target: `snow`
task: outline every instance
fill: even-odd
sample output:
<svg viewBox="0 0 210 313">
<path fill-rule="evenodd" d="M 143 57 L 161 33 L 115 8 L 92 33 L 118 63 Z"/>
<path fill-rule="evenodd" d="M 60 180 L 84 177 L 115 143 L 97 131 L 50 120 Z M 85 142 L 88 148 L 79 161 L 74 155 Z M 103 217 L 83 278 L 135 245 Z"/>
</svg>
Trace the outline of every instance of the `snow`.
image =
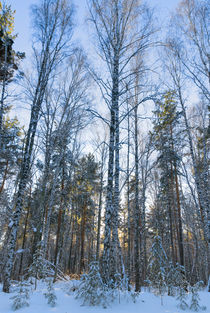
<svg viewBox="0 0 210 313">
<path fill-rule="evenodd" d="M 147 291 L 143 291 L 137 299 L 135 304 L 132 299 L 127 296 L 120 295 L 118 299 L 115 303 L 112 303 L 105 309 L 101 307 L 95 307 L 81 306 L 81 302 L 80 302 L 74 298 L 74 293 L 72 290 L 69 294 L 68 290 L 76 284 L 74 281 L 69 282 L 59 282 L 54 285 L 57 298 L 57 306 L 52 308 L 48 305 L 43 293 L 46 292 L 46 286 L 39 282 L 37 290 L 33 290 L 30 300 L 30 307 L 25 307 L 15 312 L 24 313 L 93 313 L 161 313 L 192 313 L 192 311 L 188 310 L 183 311 L 177 308 L 177 302 L 175 298 L 167 296 L 163 296 L 163 305 L 161 305 L 161 299 L 158 297 Z M 14 312 L 11 308 L 11 301 L 9 298 L 15 293 L 6 294 L 0 291 L 0 313 L 9 313 Z M 206 306 L 206 313 L 210 313 L 210 294 L 206 291 L 202 291 L 199 293 L 201 301 L 200 304 Z M 0 285 L 0 290 L 2 290 L 2 286 Z"/>
<path fill-rule="evenodd" d="M 12 227 L 14 223 L 15 222 L 11 221 L 10 222 L 8 225 L 9 228 L 13 228 Z"/>
<path fill-rule="evenodd" d="M 27 250 L 25 249 L 20 249 L 18 250 L 14 253 L 18 254 L 22 253 Z"/>
</svg>

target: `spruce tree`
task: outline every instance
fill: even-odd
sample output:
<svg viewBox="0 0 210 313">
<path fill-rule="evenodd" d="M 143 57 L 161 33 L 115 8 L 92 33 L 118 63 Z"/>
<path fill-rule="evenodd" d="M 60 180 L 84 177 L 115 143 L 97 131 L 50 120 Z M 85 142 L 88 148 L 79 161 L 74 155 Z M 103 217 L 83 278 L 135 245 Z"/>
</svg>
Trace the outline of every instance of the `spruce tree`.
<svg viewBox="0 0 210 313">
<path fill-rule="evenodd" d="M 28 273 L 30 277 L 34 277 L 35 279 L 35 290 L 37 287 L 37 280 L 43 280 L 45 281 L 49 276 L 53 276 L 54 275 L 54 271 L 50 262 L 47 261 L 44 256 L 43 243 L 44 242 L 40 242 L 37 247 L 37 249 L 33 256 L 33 261 L 29 268 Z"/>
<path fill-rule="evenodd" d="M 162 245 L 161 239 L 157 234 L 154 239 L 151 249 L 151 255 L 149 263 L 149 267 L 148 271 L 149 281 L 151 285 L 159 295 L 163 295 L 167 289 L 167 269 L 168 259 L 164 249 Z"/>
<path fill-rule="evenodd" d="M 107 287 L 103 282 L 100 272 L 99 265 L 99 263 L 95 261 L 92 261 L 89 266 L 89 270 L 88 274 L 83 274 L 81 278 L 79 286 L 76 294 L 76 298 L 82 300 L 83 305 L 87 305 L 92 306 L 102 305 L 104 308 L 107 307 L 108 303 L 107 292 L 108 291 Z"/>
<path fill-rule="evenodd" d="M 47 292 L 44 293 L 45 298 L 47 299 L 47 303 L 52 307 L 55 307 L 56 305 L 56 303 L 57 297 L 56 297 L 53 285 L 53 280 L 50 278 L 49 277 L 46 281 L 47 285 Z"/>
<path fill-rule="evenodd" d="M 13 300 L 12 307 L 13 310 L 17 310 L 22 308 L 30 306 L 29 305 L 29 301 L 30 297 L 29 292 L 30 292 L 29 285 L 27 282 L 20 280 L 16 286 L 15 291 L 16 294 L 9 299 Z"/>
<path fill-rule="evenodd" d="M 190 309 L 193 311 L 197 312 L 201 310 L 206 310 L 206 307 L 200 305 L 200 301 L 199 292 L 203 286 L 203 282 L 201 281 L 199 282 L 197 282 L 193 287 L 192 285 L 190 289 L 191 293 L 191 298 Z"/>
</svg>

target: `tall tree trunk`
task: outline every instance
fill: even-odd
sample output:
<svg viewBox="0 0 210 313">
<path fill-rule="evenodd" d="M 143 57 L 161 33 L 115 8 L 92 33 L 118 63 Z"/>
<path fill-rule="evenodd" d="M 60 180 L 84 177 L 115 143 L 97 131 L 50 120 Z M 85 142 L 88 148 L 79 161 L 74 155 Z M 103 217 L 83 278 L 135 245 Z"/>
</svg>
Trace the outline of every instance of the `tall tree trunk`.
<svg viewBox="0 0 210 313">
<path fill-rule="evenodd" d="M 128 135 L 127 158 L 127 209 L 128 215 L 127 219 L 128 231 L 128 239 L 127 237 L 128 242 L 127 259 L 127 265 L 128 281 L 128 285 L 130 285 L 131 273 L 131 218 L 130 199 L 130 115 L 128 112 L 127 129 Z M 128 109 L 129 112 L 129 106 L 127 109 Z"/>
<path fill-rule="evenodd" d="M 171 255 L 174 266 L 175 266 L 176 262 L 175 257 L 174 238 L 173 231 L 173 225 L 172 210 L 171 199 L 168 199 L 168 208 L 169 224 L 170 239 L 171 249 Z M 170 195 L 170 191 L 168 191 L 168 195 Z M 170 185 L 168 181 L 168 183 L 168 187 L 171 188 L 169 187 Z"/>
<path fill-rule="evenodd" d="M 111 279 L 115 282 L 115 274 L 120 272 L 122 266 L 118 267 L 118 257 L 121 252 L 118 248 L 119 238 L 118 239 L 119 207 L 119 177 L 120 173 L 119 154 L 120 146 L 119 139 L 120 141 L 119 134 L 119 80 L 119 60 L 118 56 L 116 56 L 114 65 L 113 84 L 112 99 L 115 112 L 115 161 L 114 184 L 114 194 L 113 205 L 112 228 L 112 239 L 111 250 L 110 265 Z M 120 258 L 120 263 L 122 260 Z"/>
<path fill-rule="evenodd" d="M 106 202 L 105 219 L 104 243 L 103 258 L 103 278 L 108 284 L 110 274 L 109 273 L 110 248 L 111 244 L 112 219 L 113 205 L 113 185 L 114 163 L 114 148 L 115 126 L 115 113 L 113 109 L 111 109 L 111 117 L 110 132 L 109 151 L 108 172 L 108 177 Z"/>
<path fill-rule="evenodd" d="M 30 206 L 28 206 L 27 209 L 27 213 L 26 215 L 24 228 L 23 239 L 21 249 L 22 249 L 20 261 L 19 270 L 19 278 L 22 274 L 22 270 L 23 256 L 25 247 L 26 239 L 26 234 L 28 223 L 29 214 L 30 210 Z"/>
<path fill-rule="evenodd" d="M 138 107 L 137 102 L 138 104 L 138 99 L 136 99 L 135 104 L 134 114 L 135 134 L 135 186 L 135 215 L 134 213 L 135 219 L 135 233 L 134 244 L 135 274 L 135 292 L 139 292 L 141 288 L 140 283 L 140 256 L 139 252 L 140 238 L 140 216 L 139 195 L 139 163 L 138 142 L 138 117 L 137 115 L 138 111 Z"/>
<path fill-rule="evenodd" d="M 110 131 L 109 151 L 108 172 L 107 197 L 106 198 L 105 223 L 104 243 L 103 260 L 103 277 L 104 281 L 109 285 L 111 276 L 110 278 L 111 273 L 115 272 L 115 257 L 112 253 L 112 251 L 116 251 L 116 246 L 117 242 L 112 241 L 117 239 L 117 229 L 118 221 L 115 220 L 115 224 L 113 228 L 113 219 L 118 218 L 118 214 L 117 210 L 119 209 L 118 205 L 119 201 L 119 189 L 117 192 L 117 188 L 119 188 L 119 180 L 118 176 L 119 166 L 117 166 L 117 174 L 116 171 L 116 164 L 115 167 L 115 175 L 114 172 L 114 165 L 119 156 L 119 142 L 116 144 L 116 129 L 119 128 L 119 121 L 117 119 L 118 125 L 116 125 L 116 116 L 118 110 L 119 92 L 118 90 L 119 86 L 118 78 L 119 64 L 119 58 L 117 61 L 115 58 L 114 66 L 112 93 L 111 105 L 110 114 L 111 112 Z M 116 196 L 113 199 L 113 180 L 115 176 L 115 187 L 114 191 Z M 114 160 L 114 155 L 117 153 L 118 154 Z M 110 261 L 113 263 L 111 267 Z M 113 236 L 113 231 L 115 232 Z M 115 145 L 118 144 L 118 146 Z"/>
<path fill-rule="evenodd" d="M 103 161 L 103 157 L 102 159 L 101 169 L 100 176 L 100 186 L 99 197 L 98 212 L 97 229 L 97 233 L 96 250 L 96 258 L 97 262 L 99 260 L 100 250 L 100 242 L 101 224 L 101 217 L 102 205 L 103 187 L 103 165 L 104 167 Z"/>
<path fill-rule="evenodd" d="M 54 282 L 56 281 L 57 271 L 57 266 L 59 257 L 60 243 L 60 237 L 62 221 L 62 217 L 64 201 L 63 197 L 64 185 L 64 168 L 63 166 L 62 173 L 61 191 L 61 203 L 59 207 L 58 216 L 57 228 L 56 237 L 55 252 L 54 261 L 55 269 Z"/>
<path fill-rule="evenodd" d="M 86 205 L 83 209 L 82 215 L 81 228 L 81 232 L 80 249 L 80 258 L 79 273 L 81 274 L 83 269 L 84 269 L 85 264 L 84 259 L 85 240 L 85 236 L 86 220 L 87 208 Z"/>
<path fill-rule="evenodd" d="M 72 252 L 73 244 L 74 232 L 75 216 L 74 218 L 72 213 L 71 215 L 70 222 L 70 244 L 68 256 L 68 263 L 67 267 L 70 274 L 72 270 L 71 266 Z M 73 208 L 72 209 L 73 211 Z"/>
<path fill-rule="evenodd" d="M 176 161 L 174 161 L 175 179 L 176 194 L 176 198 L 178 213 L 178 220 L 179 234 L 178 241 L 179 249 L 180 263 L 183 267 L 184 265 L 184 251 L 183 234 L 182 224 L 181 209 L 180 199 L 179 190 L 178 178 L 177 174 Z"/>
<path fill-rule="evenodd" d="M 5 65 L 4 64 L 4 69 L 2 85 L 1 97 L 0 104 L 0 149 L 2 149 L 2 144 L 3 128 L 3 124 L 4 106 L 5 95 L 6 87 L 6 77 L 8 68 L 8 64 L 7 60 L 8 56 L 8 38 L 6 38 L 5 41 L 4 61 Z"/>
</svg>

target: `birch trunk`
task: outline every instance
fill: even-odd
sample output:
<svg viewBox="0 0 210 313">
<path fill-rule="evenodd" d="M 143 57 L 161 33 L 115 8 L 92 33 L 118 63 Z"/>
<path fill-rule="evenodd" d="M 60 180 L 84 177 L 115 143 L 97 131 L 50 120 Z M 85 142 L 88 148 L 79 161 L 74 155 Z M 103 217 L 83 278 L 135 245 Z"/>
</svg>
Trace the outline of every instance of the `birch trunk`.
<svg viewBox="0 0 210 313">
<path fill-rule="evenodd" d="M 8 46 L 7 42 L 8 40 L 6 37 L 5 42 L 5 46 L 4 63 L 4 71 L 2 85 L 1 97 L 0 104 L 0 149 L 2 148 L 2 144 L 3 128 L 3 124 L 4 106 L 5 95 L 6 87 L 6 76 L 8 68 L 7 57 L 8 59 Z"/>
<path fill-rule="evenodd" d="M 134 249 L 134 253 L 135 273 L 135 292 L 139 292 L 141 288 L 140 283 L 140 256 L 139 252 L 140 244 L 140 215 L 139 194 L 139 162 L 138 141 L 138 115 L 137 117 L 138 109 L 138 100 L 136 99 L 135 107 L 134 112 L 135 135 L 135 187 L 135 212 L 134 217 L 135 215 L 135 228 Z"/>
<path fill-rule="evenodd" d="M 115 113 L 115 158 L 114 163 L 115 161 L 114 184 L 114 193 L 113 206 L 112 227 L 112 231 L 111 260 L 110 269 L 111 275 L 111 279 L 115 280 L 114 274 L 119 273 L 118 262 L 118 240 L 119 242 L 118 234 L 118 230 L 119 208 L 119 177 L 120 173 L 119 154 L 119 148 L 120 150 L 119 141 L 119 85 L 119 58 L 116 50 L 116 55 L 114 61 L 113 83 L 112 96 L 112 105 L 114 109 Z"/>
<path fill-rule="evenodd" d="M 113 187 L 114 165 L 114 155 L 115 133 L 115 112 L 113 106 L 111 109 L 110 136 L 109 145 L 108 175 L 108 178 L 106 202 L 105 221 L 104 243 L 103 258 L 103 274 L 104 280 L 108 283 L 110 279 L 110 259 L 111 237 L 112 226 L 113 208 Z"/>
<path fill-rule="evenodd" d="M 130 114 L 128 113 L 127 127 L 128 137 L 127 156 L 127 209 L 128 215 L 127 219 L 128 229 L 128 246 L 127 259 L 128 285 L 130 285 L 131 273 L 131 217 L 130 198 Z M 128 109 L 129 111 L 129 108 Z"/>
<path fill-rule="evenodd" d="M 97 262 L 99 260 L 100 250 L 100 242 L 101 224 L 101 216 L 102 206 L 103 188 L 104 170 L 105 147 L 103 147 L 102 150 L 101 168 L 100 175 L 100 187 L 99 196 L 98 213 L 97 228 L 97 232 L 96 249 L 96 258 Z"/>
</svg>

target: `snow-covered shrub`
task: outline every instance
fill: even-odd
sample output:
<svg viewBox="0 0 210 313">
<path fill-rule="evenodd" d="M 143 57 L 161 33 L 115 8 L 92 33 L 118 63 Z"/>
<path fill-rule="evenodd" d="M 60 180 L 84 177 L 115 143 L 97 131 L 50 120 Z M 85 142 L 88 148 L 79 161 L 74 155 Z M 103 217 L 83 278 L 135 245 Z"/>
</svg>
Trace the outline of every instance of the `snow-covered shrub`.
<svg viewBox="0 0 210 313">
<path fill-rule="evenodd" d="M 89 266 L 89 270 L 88 274 L 84 274 L 81 276 L 81 280 L 77 290 L 76 291 L 76 299 L 81 299 L 83 303 L 83 305 L 87 305 L 92 306 L 102 305 L 104 308 L 107 307 L 108 299 L 108 289 L 107 287 L 103 282 L 99 269 L 99 263 L 95 261 L 92 261 Z"/>
<path fill-rule="evenodd" d="M 114 281 L 113 285 L 115 289 L 124 290 L 128 290 L 128 280 L 126 275 L 125 273 L 122 278 L 122 275 L 120 273 L 116 273 L 114 276 Z"/>
<path fill-rule="evenodd" d="M 199 292 L 203 287 L 203 282 L 201 281 L 199 282 L 198 282 L 193 286 L 190 287 L 191 297 L 191 301 L 190 308 L 192 311 L 196 311 L 197 312 L 201 310 L 206 310 L 206 307 L 204 306 L 200 306 L 199 301 L 200 303 L 200 299 L 198 291 Z"/>
<path fill-rule="evenodd" d="M 14 301 L 12 303 L 12 308 L 13 310 L 17 310 L 23 308 L 23 307 L 27 307 L 29 306 L 29 302 L 28 300 L 30 299 L 29 292 L 29 285 L 27 282 L 22 281 L 18 282 L 15 288 L 15 295 L 9 298 Z"/>
<path fill-rule="evenodd" d="M 120 304 L 120 299 L 121 295 L 125 296 L 125 294 L 128 294 L 128 290 L 130 290 L 130 295 L 134 293 L 130 285 L 128 289 L 128 281 L 127 276 L 126 274 L 122 275 L 120 273 L 116 273 L 114 276 L 114 280 L 110 281 L 109 286 L 113 286 L 108 288 L 109 297 L 111 301 L 115 301 L 113 300 L 118 299 Z M 134 294 L 132 298 L 134 301 L 135 295 L 137 298 L 137 293 Z"/>
<path fill-rule="evenodd" d="M 198 282 L 193 286 L 189 287 L 189 290 L 191 294 L 191 302 L 189 306 L 186 301 L 187 297 L 187 293 L 185 288 L 179 288 L 178 290 L 178 294 L 177 299 L 179 302 L 178 307 L 183 310 L 185 310 L 189 308 L 191 310 L 197 312 L 201 310 L 206 310 L 206 308 L 205 306 L 201 306 L 200 303 L 199 291 L 203 288 L 203 282 Z"/>
<path fill-rule="evenodd" d="M 47 299 L 47 303 L 52 307 L 54 307 L 56 304 L 57 297 L 56 297 L 53 285 L 53 282 L 51 278 L 49 278 L 46 280 L 47 286 L 47 292 L 44 293 L 45 298 Z"/>
<path fill-rule="evenodd" d="M 52 266 L 49 261 L 46 260 L 44 255 L 42 243 L 41 241 L 38 246 L 36 251 L 33 256 L 33 261 L 30 267 L 29 268 L 28 275 L 35 278 L 35 290 L 37 286 L 37 280 L 41 280 L 39 279 L 45 280 L 47 277 L 55 275 L 54 274 L 54 270 Z"/>
<path fill-rule="evenodd" d="M 177 290 L 179 294 L 179 289 L 184 289 L 182 290 L 187 291 L 187 286 L 188 284 L 186 280 L 185 273 L 185 268 L 179 264 L 177 263 L 175 267 L 171 261 L 170 261 L 167 266 L 166 273 L 167 271 L 166 283 L 168 290 L 168 295 L 173 296 L 174 296 L 177 294 Z"/>
<path fill-rule="evenodd" d="M 187 297 L 187 293 L 185 289 L 183 288 L 178 288 L 178 294 L 176 300 L 177 298 L 178 304 L 178 308 L 182 309 L 180 310 L 185 310 L 189 308 L 187 301 L 186 303 Z"/>
<path fill-rule="evenodd" d="M 92 261 L 89 266 L 89 271 L 87 274 L 83 274 L 80 281 L 79 285 L 77 285 L 75 291 L 74 289 L 76 295 L 76 299 L 81 299 L 83 304 L 83 305 L 96 306 L 102 306 L 105 308 L 112 302 L 119 299 L 119 303 L 121 297 L 128 296 L 136 299 L 138 295 L 136 294 L 132 297 L 131 292 L 128 292 L 128 281 L 126 275 L 122 276 L 121 274 L 115 274 L 114 279 L 109 282 L 109 284 L 104 283 L 100 272 L 99 263 L 96 261 Z"/>
<path fill-rule="evenodd" d="M 161 242 L 161 238 L 159 236 L 155 236 L 153 244 L 151 250 L 151 255 L 149 263 L 148 273 L 149 279 L 149 285 L 152 286 L 157 294 L 162 295 L 167 291 L 169 296 L 176 296 L 177 294 L 182 298 L 186 292 L 188 284 L 186 280 L 185 273 L 185 268 L 178 263 L 175 265 L 168 259 L 164 249 Z"/>
<path fill-rule="evenodd" d="M 132 288 L 129 293 L 134 304 L 135 302 L 136 304 L 136 301 L 140 294 L 140 292 L 135 292 Z"/>
</svg>

